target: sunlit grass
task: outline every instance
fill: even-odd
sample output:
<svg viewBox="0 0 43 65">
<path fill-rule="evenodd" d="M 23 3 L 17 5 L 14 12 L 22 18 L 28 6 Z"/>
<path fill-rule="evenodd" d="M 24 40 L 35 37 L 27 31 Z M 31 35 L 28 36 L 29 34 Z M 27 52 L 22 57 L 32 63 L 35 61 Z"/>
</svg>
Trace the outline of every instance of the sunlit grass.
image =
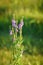
<svg viewBox="0 0 43 65">
<path fill-rule="evenodd" d="M 10 61 L 11 63 L 12 57 L 11 51 L 7 50 L 7 48 L 4 48 L 0 50 L 0 65 L 9 65 Z"/>
<path fill-rule="evenodd" d="M 23 65 L 43 65 L 43 56 L 39 55 L 35 56 L 34 55 L 30 55 L 26 54 L 25 56 L 24 54 L 22 61 L 23 61 Z"/>
<path fill-rule="evenodd" d="M 31 17 L 35 18 L 39 20 L 43 20 L 43 13 L 40 12 L 36 10 L 30 11 L 32 10 L 26 9 L 24 10 L 23 8 L 17 11 L 15 10 L 16 13 L 13 14 L 16 14 L 17 17 L 21 17 L 24 16 L 26 18 Z"/>
<path fill-rule="evenodd" d="M 43 56 L 39 55 L 34 56 L 36 55 L 34 55 L 24 54 L 23 55 L 21 59 L 22 64 L 25 65 L 43 65 Z M 9 65 L 12 61 L 12 51 L 8 50 L 6 49 L 8 48 L 4 48 L 0 50 L 0 65 Z"/>
</svg>

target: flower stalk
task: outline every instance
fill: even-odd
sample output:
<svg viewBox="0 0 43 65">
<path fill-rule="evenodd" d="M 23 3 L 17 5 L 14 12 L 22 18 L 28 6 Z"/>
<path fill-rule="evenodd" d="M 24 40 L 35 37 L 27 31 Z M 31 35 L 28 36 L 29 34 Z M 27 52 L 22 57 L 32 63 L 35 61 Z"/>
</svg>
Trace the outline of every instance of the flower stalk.
<svg viewBox="0 0 43 65">
<path fill-rule="evenodd" d="M 22 37 L 22 28 L 24 24 L 23 19 L 21 19 L 20 24 L 19 22 L 18 26 L 16 22 L 13 18 L 12 23 L 12 29 L 10 33 L 11 33 L 13 40 L 13 48 L 12 46 L 13 50 L 12 49 L 13 53 L 13 62 L 11 62 L 15 64 L 13 65 L 19 65 L 20 59 L 22 56 L 21 49 L 23 53 L 22 44 L 22 40 L 23 42 Z M 18 32 L 19 32 L 19 36 L 17 36 Z M 19 30 L 20 31 L 18 31 L 18 30 Z"/>
</svg>

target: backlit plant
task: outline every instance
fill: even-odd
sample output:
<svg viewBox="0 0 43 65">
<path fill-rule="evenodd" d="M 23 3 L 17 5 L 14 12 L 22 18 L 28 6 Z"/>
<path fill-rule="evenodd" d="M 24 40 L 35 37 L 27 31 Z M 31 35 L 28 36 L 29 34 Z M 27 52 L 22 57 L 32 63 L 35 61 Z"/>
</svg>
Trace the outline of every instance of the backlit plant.
<svg viewBox="0 0 43 65">
<path fill-rule="evenodd" d="M 12 38 L 12 45 L 13 43 L 12 47 L 13 57 L 12 55 L 13 60 L 12 58 L 12 63 L 9 65 L 21 65 L 21 59 L 23 52 L 23 48 L 25 47 L 22 46 L 23 40 L 22 32 L 22 28 L 24 24 L 23 20 L 22 18 L 19 24 L 13 19 L 12 20 L 12 29 L 10 29 L 10 34 Z M 19 36 L 18 34 L 19 32 Z"/>
</svg>

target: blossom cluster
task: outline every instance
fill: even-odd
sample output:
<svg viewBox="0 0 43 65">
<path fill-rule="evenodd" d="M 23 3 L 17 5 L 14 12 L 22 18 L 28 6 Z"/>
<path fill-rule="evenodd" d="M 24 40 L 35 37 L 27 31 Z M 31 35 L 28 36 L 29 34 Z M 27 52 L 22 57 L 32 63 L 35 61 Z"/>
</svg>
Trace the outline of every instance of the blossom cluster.
<svg viewBox="0 0 43 65">
<path fill-rule="evenodd" d="M 20 23 L 17 25 L 16 21 L 13 19 L 12 20 L 12 27 L 15 28 L 16 28 L 16 32 L 18 32 L 18 30 L 20 30 L 22 28 L 24 24 L 23 19 L 21 19 Z M 10 35 L 14 34 L 13 33 L 11 29 L 10 31 Z"/>
</svg>

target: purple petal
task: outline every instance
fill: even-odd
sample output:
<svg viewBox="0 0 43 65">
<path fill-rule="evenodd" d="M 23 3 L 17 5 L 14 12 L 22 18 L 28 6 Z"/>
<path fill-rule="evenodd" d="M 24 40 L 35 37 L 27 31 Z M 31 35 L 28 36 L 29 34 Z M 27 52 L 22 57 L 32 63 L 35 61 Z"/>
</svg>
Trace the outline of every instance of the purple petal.
<svg viewBox="0 0 43 65">
<path fill-rule="evenodd" d="M 18 26 L 19 29 L 23 27 L 24 23 L 22 18 L 21 21 L 19 25 Z"/>
<path fill-rule="evenodd" d="M 18 28 L 17 24 L 16 26 L 16 21 L 14 20 L 12 20 L 12 26 Z"/>
<path fill-rule="evenodd" d="M 12 19 L 12 24 L 16 24 L 16 21 Z"/>
<path fill-rule="evenodd" d="M 10 30 L 10 35 L 12 35 L 12 30 Z"/>
<path fill-rule="evenodd" d="M 23 27 L 22 26 L 20 23 L 18 26 L 19 29 Z"/>
</svg>

